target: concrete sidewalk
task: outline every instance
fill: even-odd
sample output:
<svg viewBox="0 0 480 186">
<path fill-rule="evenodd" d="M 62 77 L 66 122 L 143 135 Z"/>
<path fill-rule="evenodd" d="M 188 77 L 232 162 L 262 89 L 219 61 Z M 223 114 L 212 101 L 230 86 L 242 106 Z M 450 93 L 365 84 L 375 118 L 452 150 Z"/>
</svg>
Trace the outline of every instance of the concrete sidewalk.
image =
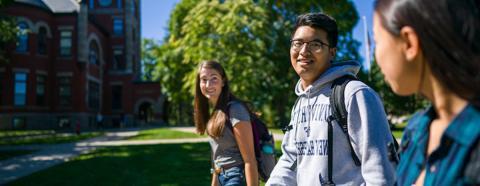
<svg viewBox="0 0 480 186">
<path fill-rule="evenodd" d="M 70 160 L 75 157 L 81 154 L 87 153 L 102 146 L 89 145 L 100 142 L 104 142 L 120 140 L 126 137 L 136 135 L 139 131 L 123 131 L 121 132 L 108 132 L 103 136 L 85 140 L 80 142 L 74 143 L 47 145 L 45 145 L 12 146 L 12 147 L 5 146 L 0 148 L 0 152 L 3 150 L 39 150 L 34 153 L 11 158 L 0 162 L 0 185 L 4 184 L 8 182 L 33 173 Z"/>
</svg>

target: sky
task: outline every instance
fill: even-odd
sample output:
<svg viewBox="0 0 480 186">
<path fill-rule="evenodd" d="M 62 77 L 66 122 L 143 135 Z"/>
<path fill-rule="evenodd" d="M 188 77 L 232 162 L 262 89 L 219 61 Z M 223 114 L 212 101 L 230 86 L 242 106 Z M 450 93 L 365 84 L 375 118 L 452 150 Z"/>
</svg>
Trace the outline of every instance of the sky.
<svg viewBox="0 0 480 186">
<path fill-rule="evenodd" d="M 171 12 L 175 6 L 180 0 L 141 0 L 141 34 L 142 38 L 149 38 L 161 41 L 167 35 L 168 31 L 168 23 L 169 17 Z M 368 31 L 370 35 L 370 38 L 372 38 L 372 32 L 373 0 L 353 0 L 360 18 L 357 24 L 354 28 L 353 33 L 354 38 L 358 41 L 361 42 L 361 46 L 359 48 L 359 52 L 362 57 L 362 62 L 367 69 L 370 65 L 365 63 L 364 32 L 363 22 L 362 17 L 365 16 L 367 24 Z M 373 47 L 370 47 L 370 52 L 372 54 Z M 373 44 L 373 40 L 369 41 Z M 370 57 L 372 60 L 372 56 L 370 53 Z"/>
</svg>

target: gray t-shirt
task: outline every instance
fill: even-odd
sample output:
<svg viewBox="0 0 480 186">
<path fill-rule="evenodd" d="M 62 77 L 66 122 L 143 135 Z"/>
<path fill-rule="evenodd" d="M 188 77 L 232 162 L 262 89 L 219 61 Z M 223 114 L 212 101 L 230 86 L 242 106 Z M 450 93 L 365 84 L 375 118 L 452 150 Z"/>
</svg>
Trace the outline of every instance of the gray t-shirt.
<svg viewBox="0 0 480 186">
<path fill-rule="evenodd" d="M 229 106 L 229 112 L 230 122 L 225 122 L 226 125 L 221 136 L 215 139 L 210 137 L 209 141 L 213 154 L 213 159 L 215 168 L 225 167 L 230 167 L 239 165 L 243 164 L 243 160 L 239 149 L 237 145 L 236 140 L 233 133 L 233 127 L 241 121 L 250 121 L 249 111 L 246 109 L 244 105 L 237 101 L 232 101 Z"/>
</svg>

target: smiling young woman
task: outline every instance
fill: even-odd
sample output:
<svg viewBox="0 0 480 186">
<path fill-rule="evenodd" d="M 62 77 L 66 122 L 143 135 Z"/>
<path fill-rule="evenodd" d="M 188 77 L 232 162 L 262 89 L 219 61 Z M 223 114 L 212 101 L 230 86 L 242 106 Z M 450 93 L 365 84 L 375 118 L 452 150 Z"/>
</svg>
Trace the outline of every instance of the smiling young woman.
<svg viewBox="0 0 480 186">
<path fill-rule="evenodd" d="M 196 79 L 196 87 L 194 105 L 194 116 L 197 132 L 201 134 L 208 134 L 210 138 L 209 142 L 212 149 L 212 185 L 258 185 L 258 179 L 257 163 L 254 150 L 252 127 L 250 120 L 250 112 L 243 102 L 239 100 L 230 92 L 228 79 L 224 69 L 217 61 L 204 61 L 199 66 Z"/>
</svg>

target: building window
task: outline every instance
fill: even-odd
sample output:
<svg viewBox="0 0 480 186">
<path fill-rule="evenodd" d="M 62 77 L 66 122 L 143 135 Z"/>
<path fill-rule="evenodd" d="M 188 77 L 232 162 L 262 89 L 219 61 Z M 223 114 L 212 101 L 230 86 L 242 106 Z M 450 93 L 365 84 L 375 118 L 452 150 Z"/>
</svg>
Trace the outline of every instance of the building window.
<svg viewBox="0 0 480 186">
<path fill-rule="evenodd" d="M 25 117 L 15 117 L 12 119 L 12 123 L 13 129 L 25 129 L 26 127 L 26 121 Z"/>
<path fill-rule="evenodd" d="M 17 24 L 18 29 L 17 38 L 17 42 L 16 51 L 19 52 L 27 52 L 28 48 L 28 28 L 29 30 L 27 23 L 23 22 L 21 22 Z"/>
<path fill-rule="evenodd" d="M 15 73 L 15 80 L 14 87 L 15 85 L 14 94 L 14 105 L 17 106 L 24 106 L 26 103 L 26 93 L 27 85 L 26 87 L 27 81 L 27 74 L 22 72 L 18 73 Z"/>
<path fill-rule="evenodd" d="M 89 107 L 92 109 L 96 109 L 94 110 L 98 111 L 100 107 L 100 93 L 99 84 L 95 82 L 91 81 L 90 80 L 88 87 L 89 85 L 88 94 L 89 98 L 88 99 Z"/>
<path fill-rule="evenodd" d="M 70 128 L 71 126 L 71 121 L 69 117 L 63 116 L 62 117 L 58 117 L 57 120 L 59 129 L 60 128 Z"/>
<path fill-rule="evenodd" d="M 115 18 L 113 21 L 113 29 L 114 35 L 120 36 L 118 35 L 123 35 L 123 20 L 118 18 Z"/>
<path fill-rule="evenodd" d="M 90 9 L 94 9 L 95 1 L 96 0 L 89 0 L 89 7 Z"/>
<path fill-rule="evenodd" d="M 122 109 L 122 85 L 116 85 L 112 86 L 112 110 L 118 110 Z"/>
<path fill-rule="evenodd" d="M 36 102 L 38 106 L 44 106 L 45 104 L 45 88 L 46 76 L 44 75 L 37 75 L 36 93 Z"/>
<path fill-rule="evenodd" d="M 112 2 L 112 0 L 99 0 L 99 2 L 100 6 L 105 7 L 111 6 Z"/>
<path fill-rule="evenodd" d="M 41 27 L 38 32 L 37 39 L 37 46 L 38 46 L 37 50 L 38 54 L 46 54 L 47 48 L 47 30 L 43 27 Z"/>
<path fill-rule="evenodd" d="M 72 32 L 70 31 L 61 31 L 60 36 L 60 55 L 63 56 L 69 56 L 71 55 L 72 41 Z"/>
<path fill-rule="evenodd" d="M 95 41 L 91 41 L 90 43 L 89 50 L 89 61 L 91 64 L 95 64 L 99 65 L 99 48 L 96 42 Z"/>
<path fill-rule="evenodd" d="M 115 51 L 114 49 L 114 54 L 113 69 L 116 70 L 125 70 L 126 68 L 125 59 L 124 61 L 123 52 L 121 49 L 116 49 Z"/>
<path fill-rule="evenodd" d="M 133 3 L 131 7 L 130 6 L 132 14 L 133 15 L 135 16 L 136 3 Z"/>
<path fill-rule="evenodd" d="M 118 9 L 122 9 L 122 1 L 124 0 L 117 0 L 117 7 Z"/>
<path fill-rule="evenodd" d="M 60 77 L 59 80 L 59 105 L 62 106 L 70 106 L 71 104 L 71 78 L 69 77 Z"/>
</svg>

